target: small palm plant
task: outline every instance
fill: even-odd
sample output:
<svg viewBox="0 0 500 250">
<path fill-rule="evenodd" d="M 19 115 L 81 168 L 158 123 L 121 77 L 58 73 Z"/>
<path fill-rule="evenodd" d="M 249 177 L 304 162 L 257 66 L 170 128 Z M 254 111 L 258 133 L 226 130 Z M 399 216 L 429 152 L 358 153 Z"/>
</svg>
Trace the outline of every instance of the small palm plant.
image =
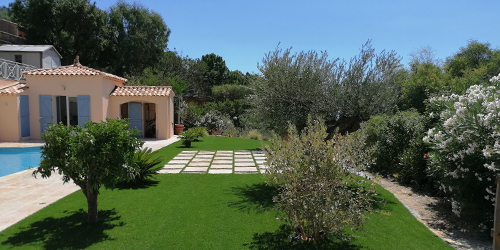
<svg viewBox="0 0 500 250">
<path fill-rule="evenodd" d="M 134 155 L 133 160 L 132 166 L 135 170 L 133 178 L 128 182 L 140 183 L 156 175 L 159 170 L 163 167 L 160 163 L 164 160 L 162 156 L 157 156 L 153 153 L 151 148 L 143 148 L 143 149 L 136 151 Z"/>
<path fill-rule="evenodd" d="M 191 147 L 191 142 L 194 141 L 198 140 L 198 138 L 202 137 L 207 135 L 206 128 L 204 127 L 198 127 L 196 128 L 191 128 L 181 134 L 181 137 L 183 140 L 182 144 L 186 147 L 189 148 Z"/>
</svg>

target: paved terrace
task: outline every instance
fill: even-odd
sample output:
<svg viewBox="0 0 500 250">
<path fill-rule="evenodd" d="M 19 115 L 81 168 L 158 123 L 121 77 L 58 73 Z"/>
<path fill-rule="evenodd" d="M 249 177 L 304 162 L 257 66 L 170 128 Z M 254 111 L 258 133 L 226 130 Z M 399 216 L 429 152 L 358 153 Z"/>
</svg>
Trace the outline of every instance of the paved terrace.
<svg viewBox="0 0 500 250">
<path fill-rule="evenodd" d="M 264 173 L 267 168 L 265 164 L 266 160 L 265 154 L 259 151 L 183 151 L 166 164 L 158 173 L 199 173 L 220 174 L 257 173 L 259 172 Z"/>
</svg>

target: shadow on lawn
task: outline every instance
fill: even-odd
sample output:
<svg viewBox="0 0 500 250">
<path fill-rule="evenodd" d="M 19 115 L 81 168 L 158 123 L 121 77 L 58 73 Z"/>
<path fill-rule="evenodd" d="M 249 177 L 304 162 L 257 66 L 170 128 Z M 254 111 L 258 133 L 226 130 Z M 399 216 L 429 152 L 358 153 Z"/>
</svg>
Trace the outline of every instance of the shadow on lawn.
<svg viewBox="0 0 500 250">
<path fill-rule="evenodd" d="M 117 184 L 116 187 L 117 188 L 120 190 L 137 189 L 146 189 L 148 188 L 157 186 L 159 183 L 159 181 L 155 179 L 146 179 L 136 183 L 135 182 L 127 183 L 125 182 Z"/>
<path fill-rule="evenodd" d="M 240 210 L 248 213 L 253 212 L 263 212 L 270 209 L 274 206 L 273 199 L 272 201 L 273 196 L 277 195 L 277 189 L 273 186 L 269 186 L 264 183 L 258 183 L 260 184 L 247 185 L 243 187 L 234 187 L 230 189 L 232 193 L 240 198 L 240 200 L 235 202 L 230 203 L 229 207 L 234 207 Z"/>
<path fill-rule="evenodd" d="M 334 237 L 316 241 L 291 241 L 289 235 L 290 237 L 291 232 L 286 225 L 282 225 L 277 231 L 273 232 L 267 232 L 260 234 L 254 234 L 252 242 L 244 245 L 247 249 L 268 250 L 280 250 L 284 249 L 297 250 L 315 250 L 326 249 L 349 250 L 356 250 L 361 249 L 361 246 L 356 245 L 352 244 L 349 240 L 333 240 Z"/>
<path fill-rule="evenodd" d="M 99 210 L 99 222 L 95 224 L 89 224 L 86 222 L 87 212 L 82 209 L 77 211 L 67 212 L 67 216 L 59 218 L 48 217 L 42 220 L 34 222 L 25 228 L 21 228 L 18 233 L 10 237 L 0 245 L 10 245 L 16 247 L 27 245 L 40 245 L 45 249 L 84 249 L 96 243 L 113 239 L 104 232 L 118 226 L 123 226 L 124 222 L 119 222 L 120 218 L 114 209 L 110 210 Z"/>
</svg>

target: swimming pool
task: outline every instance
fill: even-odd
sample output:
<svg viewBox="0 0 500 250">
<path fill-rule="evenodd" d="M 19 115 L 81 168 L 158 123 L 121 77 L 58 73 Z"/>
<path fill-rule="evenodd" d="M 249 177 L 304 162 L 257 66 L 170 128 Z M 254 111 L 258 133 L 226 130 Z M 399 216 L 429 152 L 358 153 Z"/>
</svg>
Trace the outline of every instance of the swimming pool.
<svg viewBox="0 0 500 250">
<path fill-rule="evenodd" d="M 8 175 L 28 169 L 30 167 L 38 167 L 40 163 L 41 151 L 40 147 L 28 147 L 24 148 L 0 148 L 0 177 Z"/>
</svg>

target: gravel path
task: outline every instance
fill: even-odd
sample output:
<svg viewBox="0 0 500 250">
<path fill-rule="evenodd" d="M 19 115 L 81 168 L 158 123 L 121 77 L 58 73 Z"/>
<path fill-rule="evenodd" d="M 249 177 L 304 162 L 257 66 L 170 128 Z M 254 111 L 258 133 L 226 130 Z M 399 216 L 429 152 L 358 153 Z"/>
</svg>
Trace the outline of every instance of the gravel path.
<svg viewBox="0 0 500 250">
<path fill-rule="evenodd" d="M 473 235 L 462 232 L 456 229 L 450 229 L 445 220 L 439 215 L 439 211 L 436 211 L 435 206 L 438 202 L 438 199 L 430 196 L 414 193 L 410 188 L 400 185 L 396 182 L 384 178 L 378 179 L 378 178 L 374 180 L 384 188 L 396 196 L 396 198 L 405 205 L 414 216 L 426 226 L 436 235 L 456 249 L 461 250 L 467 250 L 471 249 L 482 250 L 491 249 L 492 245 L 492 240 L 488 241 L 483 239 L 479 239 Z"/>
</svg>

